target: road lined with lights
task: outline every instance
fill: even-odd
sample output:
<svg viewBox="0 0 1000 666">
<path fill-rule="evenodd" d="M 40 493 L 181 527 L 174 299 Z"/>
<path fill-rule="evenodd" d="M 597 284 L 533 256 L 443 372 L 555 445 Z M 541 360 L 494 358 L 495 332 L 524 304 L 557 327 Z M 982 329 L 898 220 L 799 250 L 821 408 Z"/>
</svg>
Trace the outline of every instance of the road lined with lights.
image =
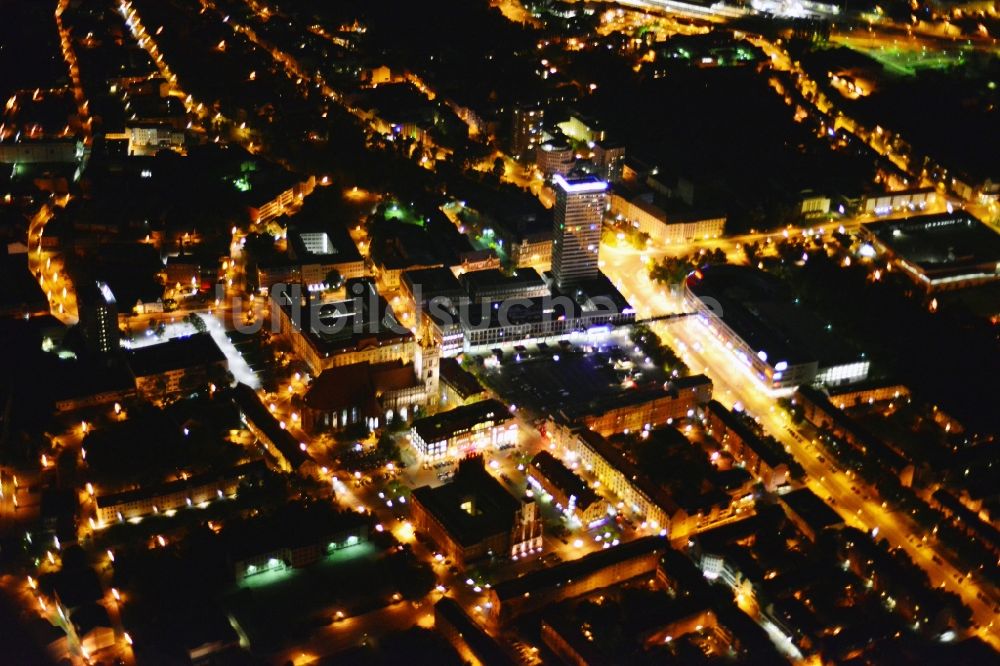
<svg viewBox="0 0 1000 666">
<path fill-rule="evenodd" d="M 804 469 L 807 475 L 805 485 L 827 502 L 850 524 L 866 531 L 877 527 L 879 538 L 885 537 L 893 547 L 902 547 L 915 563 L 927 572 L 932 583 L 958 595 L 971 610 L 979 628 L 975 633 L 1000 650 L 1000 629 L 997 625 L 996 601 L 989 591 L 951 564 L 933 540 L 925 540 L 921 529 L 905 516 L 874 500 L 878 493 L 860 478 L 821 457 L 823 453 L 813 442 L 812 427 L 794 426 L 772 392 L 696 318 L 692 317 L 652 325 L 653 330 L 676 351 L 694 372 L 703 372 L 713 380 L 716 399 L 730 407 L 737 404 L 760 421 L 766 432 L 776 438 Z M 624 287 L 624 294 L 641 318 L 684 310 L 679 295 L 667 296 L 649 280 L 647 272 L 634 255 L 610 252 L 604 270 L 611 279 Z"/>
</svg>

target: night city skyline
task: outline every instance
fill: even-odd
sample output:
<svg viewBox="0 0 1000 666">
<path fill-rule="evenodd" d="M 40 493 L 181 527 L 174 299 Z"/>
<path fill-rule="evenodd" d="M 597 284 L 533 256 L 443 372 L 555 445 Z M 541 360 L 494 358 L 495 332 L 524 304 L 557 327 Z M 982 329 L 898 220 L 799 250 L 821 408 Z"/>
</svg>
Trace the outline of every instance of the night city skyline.
<svg viewBox="0 0 1000 666">
<path fill-rule="evenodd" d="M 993 664 L 1000 652 L 1000 415 L 997 386 L 1000 373 L 1000 12 L 996 0 L 432 0 L 424 3 L 309 0 L 9 0 L 0 4 L 0 341 L 0 664 L 24 665 L 729 664 Z"/>
</svg>

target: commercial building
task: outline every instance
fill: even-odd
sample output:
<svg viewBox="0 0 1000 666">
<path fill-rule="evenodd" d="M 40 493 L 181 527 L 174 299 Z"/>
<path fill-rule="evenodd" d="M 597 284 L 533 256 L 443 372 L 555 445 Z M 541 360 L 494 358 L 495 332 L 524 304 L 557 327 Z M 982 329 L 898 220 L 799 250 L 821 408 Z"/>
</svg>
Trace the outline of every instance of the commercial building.
<svg viewBox="0 0 1000 666">
<path fill-rule="evenodd" d="M 602 499 L 588 484 L 548 451 L 542 451 L 535 455 L 526 471 L 528 483 L 539 493 L 547 494 L 551 498 L 551 502 L 569 519 L 579 521 L 583 526 L 593 527 L 609 517 L 609 507 L 606 500 Z"/>
<path fill-rule="evenodd" d="M 427 460 L 457 459 L 470 455 L 480 453 L 484 450 L 516 445 L 518 440 L 518 426 L 509 409 L 497 400 L 487 399 L 416 420 L 411 427 L 411 438 L 414 448 Z"/>
<path fill-rule="evenodd" d="M 508 347 L 538 341 L 559 339 L 571 336 L 602 335 L 613 328 L 630 324 L 635 321 L 635 311 L 621 298 L 612 300 L 610 292 L 606 299 L 586 300 L 582 305 L 566 297 L 549 299 L 545 298 L 526 299 L 522 302 L 513 302 L 504 307 L 488 308 L 486 314 L 478 307 L 471 308 L 461 320 L 461 329 L 463 337 L 463 350 L 468 351 Z"/>
<path fill-rule="evenodd" d="M 863 241 L 870 244 L 877 253 L 883 254 L 917 284 L 929 292 L 958 289 L 994 281 L 1000 279 L 1000 235 L 976 218 L 963 211 L 862 224 L 859 233 Z"/>
<path fill-rule="evenodd" d="M 506 274 L 497 269 L 477 271 L 464 274 L 458 280 L 473 303 L 502 301 L 506 299 L 512 299 L 537 298 L 550 295 L 549 287 L 535 269 L 529 267 L 516 269 L 511 274 Z"/>
<path fill-rule="evenodd" d="M 77 298 L 81 330 L 88 349 L 94 353 L 105 354 L 117 352 L 120 348 L 120 332 L 118 326 L 118 311 L 115 297 L 106 283 L 102 282 L 83 283 L 77 290 Z"/>
<path fill-rule="evenodd" d="M 858 206 L 859 212 L 882 216 L 896 212 L 911 211 L 921 211 L 937 202 L 938 194 L 934 187 L 927 187 L 893 192 L 872 194 L 861 197 Z"/>
<path fill-rule="evenodd" d="M 763 483 L 767 490 L 772 491 L 788 483 L 789 471 L 788 466 L 782 453 L 766 442 L 735 414 L 715 400 L 710 400 L 704 409 L 710 434 L 718 441 L 750 472 Z"/>
<path fill-rule="evenodd" d="M 611 396 L 565 408 L 558 414 L 564 423 L 585 427 L 606 436 L 618 433 L 637 432 L 670 424 L 676 420 L 693 416 L 699 408 L 708 403 L 712 395 L 712 381 L 703 374 L 672 379 L 663 386 L 650 389 L 630 391 L 622 395 Z"/>
<path fill-rule="evenodd" d="M 222 472 L 206 473 L 179 479 L 156 486 L 97 496 L 96 501 L 98 524 L 104 525 L 193 506 L 197 506 L 220 499 L 234 496 L 240 484 L 249 479 L 260 477 L 267 468 L 260 460 L 240 465 Z"/>
<path fill-rule="evenodd" d="M 514 559 L 542 551 L 542 522 L 538 507 L 532 499 L 516 499 L 486 469 L 481 456 L 474 456 L 461 461 L 451 483 L 434 488 L 423 486 L 413 491 L 410 502 L 413 521 L 417 529 L 425 531 L 441 549 L 442 553 L 460 566 L 489 557 Z"/>
<path fill-rule="evenodd" d="M 791 390 L 798 386 L 816 383 L 829 385 L 848 384 L 866 380 L 870 364 L 865 355 L 850 348 L 844 339 L 793 300 L 789 288 L 780 279 L 750 267 L 731 265 L 717 265 L 694 271 L 684 282 L 685 301 L 697 313 L 699 321 L 729 349 L 767 387 L 778 390 Z"/>
<path fill-rule="evenodd" d="M 514 159 L 523 161 L 534 157 L 536 148 L 541 142 L 543 138 L 544 109 L 540 106 L 517 106 L 513 108 L 510 150 Z"/>
<path fill-rule="evenodd" d="M 410 329 L 402 326 L 386 301 L 378 294 L 373 281 L 366 279 L 348 280 L 346 288 L 349 299 L 324 302 L 314 298 L 302 285 L 288 285 L 270 290 L 270 305 L 273 317 L 277 317 L 280 334 L 288 340 L 294 352 L 307 363 L 312 373 L 318 376 L 325 369 L 362 362 L 377 363 L 397 360 L 407 363 L 414 360 L 416 349 L 415 337 Z"/>
<path fill-rule="evenodd" d="M 274 512 L 226 527 L 222 534 L 225 550 L 237 583 L 261 574 L 308 566 L 333 553 L 367 543 L 370 532 L 370 517 L 353 512 L 338 511 L 320 503 L 290 503 L 279 508 Z"/>
<path fill-rule="evenodd" d="M 148 398 L 158 398 L 186 391 L 191 392 L 206 385 L 214 379 L 221 382 L 228 371 L 228 361 L 209 333 L 199 333 L 186 337 L 172 339 L 162 343 L 138 348 L 127 352 L 128 362 L 134 376 L 138 393 Z"/>
<path fill-rule="evenodd" d="M 341 226 L 332 224 L 320 226 L 314 225 L 307 228 L 292 228 L 288 230 L 288 256 L 299 268 L 299 280 L 308 287 L 327 285 L 328 277 L 332 272 L 336 272 L 342 280 L 361 278 L 365 273 L 364 261 L 346 229 Z"/>
<path fill-rule="evenodd" d="M 532 571 L 520 577 L 500 582 L 488 591 L 490 617 L 496 624 L 503 625 L 523 614 L 537 610 L 556 602 L 573 598 L 641 576 L 655 572 L 661 554 L 669 549 L 669 543 L 664 537 L 648 536 L 592 553 L 578 559 L 562 563 L 550 568 Z"/>
<path fill-rule="evenodd" d="M 596 277 L 598 273 L 598 256 L 606 198 L 607 183 L 593 176 L 566 178 L 557 175 L 554 179 L 556 195 L 554 211 L 552 272 L 557 287 L 561 290 L 578 282 Z"/>
</svg>

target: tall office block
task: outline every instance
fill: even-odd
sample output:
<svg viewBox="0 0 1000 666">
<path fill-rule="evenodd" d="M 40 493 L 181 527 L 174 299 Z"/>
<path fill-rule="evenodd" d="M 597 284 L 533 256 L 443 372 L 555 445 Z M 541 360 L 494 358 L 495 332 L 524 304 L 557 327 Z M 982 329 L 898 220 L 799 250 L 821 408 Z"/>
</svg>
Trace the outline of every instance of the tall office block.
<svg viewBox="0 0 1000 666">
<path fill-rule="evenodd" d="M 564 177 L 557 175 L 553 178 L 556 194 L 554 217 L 552 271 L 557 287 L 561 288 L 598 275 L 598 254 L 601 236 L 602 219 L 605 208 L 607 183 L 592 175 L 577 177 Z"/>
</svg>

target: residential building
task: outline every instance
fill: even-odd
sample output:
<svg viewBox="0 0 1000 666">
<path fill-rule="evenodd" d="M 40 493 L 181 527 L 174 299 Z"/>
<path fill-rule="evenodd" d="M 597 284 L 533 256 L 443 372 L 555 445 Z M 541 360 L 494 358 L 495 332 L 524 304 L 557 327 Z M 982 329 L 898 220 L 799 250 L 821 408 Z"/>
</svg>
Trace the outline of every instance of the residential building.
<svg viewBox="0 0 1000 666">
<path fill-rule="evenodd" d="M 567 141 L 560 139 L 553 139 L 537 145 L 535 149 L 535 163 L 537 168 L 545 178 L 557 176 L 565 176 L 572 169 L 575 159 L 575 153 Z"/>
<path fill-rule="evenodd" d="M 512 156 L 517 160 L 525 160 L 534 157 L 536 148 L 543 140 L 544 107 L 538 106 L 515 106 L 512 113 L 512 127 L 510 148 Z"/>
<path fill-rule="evenodd" d="M 617 183 L 622 180 L 623 174 L 626 150 L 624 145 L 616 142 L 606 141 L 600 141 L 595 143 L 592 149 L 593 160 L 598 171 L 598 176 L 603 180 L 610 183 Z"/>
<path fill-rule="evenodd" d="M 102 282 L 83 283 L 77 290 L 77 298 L 81 330 L 88 349 L 94 353 L 103 354 L 116 353 L 120 348 L 120 332 L 118 326 L 118 311 L 115 297 L 106 283 Z"/>
<path fill-rule="evenodd" d="M 703 211 L 695 210 L 677 213 L 670 213 L 657 206 L 651 193 L 632 195 L 623 189 L 610 194 L 609 202 L 611 215 L 629 223 L 637 232 L 647 234 L 654 242 L 662 244 L 680 243 L 717 238 L 723 234 L 727 218 L 723 212 L 709 210 Z"/>
<path fill-rule="evenodd" d="M 789 470 L 784 456 L 771 445 L 763 441 L 740 417 L 729 410 L 716 400 L 710 400 L 705 407 L 705 413 L 710 434 L 718 441 L 751 473 L 762 482 L 767 490 L 774 492 L 778 487 L 788 484 Z"/>
<path fill-rule="evenodd" d="M 712 382 L 707 376 L 701 374 L 673 379 L 662 387 L 635 391 L 565 408 L 558 415 L 564 423 L 582 426 L 606 436 L 618 433 L 634 433 L 670 424 L 681 419 L 693 417 L 699 408 L 708 403 L 712 395 Z"/>
<path fill-rule="evenodd" d="M 283 422 L 279 422 L 252 388 L 240 382 L 231 391 L 232 400 L 238 409 L 242 420 L 275 462 L 285 472 L 298 472 L 304 475 L 313 475 L 319 467 L 308 453 L 306 444 L 298 441 L 287 429 Z"/>
<path fill-rule="evenodd" d="M 199 505 L 219 499 L 233 497 L 241 483 L 254 478 L 259 478 L 266 470 L 264 463 L 259 460 L 242 464 L 222 472 L 213 472 L 183 477 L 156 486 L 140 488 L 112 494 L 99 494 L 96 499 L 97 519 L 100 526 Z"/>
<path fill-rule="evenodd" d="M 173 149 L 182 150 L 186 140 L 185 132 L 165 123 L 126 123 L 126 133 L 128 137 L 128 156 L 148 156 L 155 155 L 160 149 Z"/>
<path fill-rule="evenodd" d="M 527 480 L 537 493 L 548 496 L 557 509 L 565 515 L 567 519 L 574 520 L 589 528 L 598 525 L 609 517 L 609 505 L 581 478 L 548 451 L 542 451 L 535 455 L 526 471 Z"/>
<path fill-rule="evenodd" d="M 186 391 L 191 392 L 213 381 L 223 382 L 228 371 L 228 360 L 218 347 L 210 334 L 206 332 L 134 349 L 127 353 L 128 362 L 134 376 L 138 393 L 148 398 L 158 398 Z"/>
<path fill-rule="evenodd" d="M 549 568 L 531 571 L 519 577 L 497 583 L 488 592 L 490 618 L 498 625 L 503 625 L 518 617 L 557 602 L 581 596 L 590 592 L 655 572 L 661 554 L 669 549 L 669 542 L 663 537 L 647 536 L 613 547 L 597 551 L 576 559 Z"/>
<path fill-rule="evenodd" d="M 456 601 L 449 597 L 444 597 L 434 605 L 434 630 L 446 638 L 465 663 L 475 666 L 513 666 L 519 662 L 510 657 L 495 639 L 486 632 L 480 625 L 470 618 Z"/>
<path fill-rule="evenodd" d="M 845 523 L 838 513 L 831 508 L 808 488 L 801 488 L 779 496 L 779 501 L 786 514 L 801 532 L 814 542 L 823 530 L 843 526 Z"/>
<path fill-rule="evenodd" d="M 899 451 L 891 447 L 885 442 L 854 421 L 840 408 L 834 405 L 828 396 L 822 390 L 809 386 L 803 386 L 794 395 L 793 402 L 801 408 L 804 419 L 818 428 L 822 429 L 850 446 L 864 456 L 871 456 L 887 469 L 898 475 L 903 486 L 912 486 L 915 469 L 913 464 Z"/>
</svg>

